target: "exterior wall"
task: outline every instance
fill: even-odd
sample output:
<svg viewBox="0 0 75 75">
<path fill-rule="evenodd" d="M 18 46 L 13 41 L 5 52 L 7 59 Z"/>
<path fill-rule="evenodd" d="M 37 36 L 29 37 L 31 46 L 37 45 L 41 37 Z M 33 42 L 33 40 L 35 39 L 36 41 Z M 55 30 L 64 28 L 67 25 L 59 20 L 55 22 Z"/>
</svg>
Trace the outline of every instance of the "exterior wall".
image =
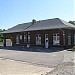
<svg viewBox="0 0 75 75">
<path fill-rule="evenodd" d="M 18 45 L 16 46 L 20 45 L 23 45 L 24 44 L 23 40 L 24 42 L 23 38 L 24 39 L 23 35 L 24 37 L 24 33 L 8 33 L 10 34 L 5 34 L 3 35 L 7 37 L 4 39 L 9 38 L 11 37 L 12 39 L 12 45 L 14 46 Z M 19 43 L 21 44 L 16 44 L 16 35 L 22 35 L 22 39 L 21 41 L 19 37 Z"/>
<path fill-rule="evenodd" d="M 13 45 L 20 45 L 20 46 L 24 45 L 24 33 L 15 33 L 17 34 L 13 34 L 14 40 Z M 19 44 L 16 44 L 16 35 L 19 35 Z M 22 39 L 20 39 L 20 34 L 22 37 Z"/>
<path fill-rule="evenodd" d="M 59 29 L 52 29 L 50 30 L 35 31 L 30 31 L 30 43 L 28 43 L 32 46 L 35 46 L 36 44 L 36 34 L 41 34 L 41 45 L 36 45 L 39 46 L 45 47 L 45 34 L 48 34 L 49 42 L 49 47 L 51 46 L 55 46 L 53 44 L 53 34 L 55 33 L 59 33 L 60 37 L 60 45 L 58 46 L 64 46 L 64 42 L 66 47 L 67 45 L 68 47 L 68 33 L 72 34 L 71 35 L 71 45 L 74 45 L 74 38 L 75 30 L 63 29 L 63 31 Z M 19 46 L 17 45 L 22 46 L 26 46 L 27 44 L 27 42 L 24 43 L 24 33 L 28 35 L 28 32 L 23 32 L 19 33 L 16 33 L 6 34 L 3 36 L 7 35 L 5 36 L 11 36 L 12 38 L 12 42 L 13 46 Z M 22 35 L 22 39 L 21 40 L 19 36 L 19 44 L 16 44 L 16 35 Z M 65 43 L 64 40 L 63 32 L 64 30 L 65 38 Z M 28 42 L 28 39 L 27 40 Z"/>
<path fill-rule="evenodd" d="M 45 34 L 48 34 L 49 42 L 49 46 L 52 46 L 53 44 L 53 33 L 59 33 L 60 35 L 60 45 L 63 45 L 63 35 L 62 31 L 61 31 L 58 29 L 54 30 L 49 30 L 37 31 L 33 32 L 35 31 L 30 32 L 31 34 L 31 45 L 36 45 L 36 37 L 35 39 L 36 35 L 37 34 L 41 34 L 41 45 L 44 46 L 45 44 Z"/>
<path fill-rule="evenodd" d="M 53 44 L 53 33 L 60 33 L 60 45 L 63 45 L 63 35 L 62 31 L 61 31 L 58 29 L 54 30 L 50 30 L 36 31 L 31 31 L 30 34 L 30 44 L 31 46 L 35 46 L 36 44 L 36 34 L 41 34 L 41 45 L 36 45 L 39 46 L 43 46 L 44 48 L 45 44 L 45 34 L 48 34 L 49 42 L 49 46 L 52 46 Z M 24 43 L 24 33 L 16 33 L 14 34 L 14 33 L 10 35 L 13 37 L 13 46 L 18 45 L 24 45 L 25 47 L 26 43 Z M 16 35 L 22 35 L 22 39 L 21 41 L 19 37 L 20 43 L 21 44 L 16 44 Z M 28 34 L 28 32 L 25 33 Z"/>
<path fill-rule="evenodd" d="M 65 39 L 65 45 L 68 45 L 68 33 L 72 34 L 71 35 L 71 45 L 74 45 L 74 38 L 75 30 L 72 30 L 68 29 L 63 31 L 65 31 L 65 37 L 66 41 Z"/>
</svg>

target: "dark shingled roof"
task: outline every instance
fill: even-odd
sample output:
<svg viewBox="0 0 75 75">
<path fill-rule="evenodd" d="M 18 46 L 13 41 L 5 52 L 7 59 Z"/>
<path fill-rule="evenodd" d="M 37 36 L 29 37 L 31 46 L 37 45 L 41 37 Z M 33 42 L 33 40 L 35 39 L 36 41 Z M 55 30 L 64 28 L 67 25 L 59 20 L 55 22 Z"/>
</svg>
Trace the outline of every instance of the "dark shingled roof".
<svg viewBox="0 0 75 75">
<path fill-rule="evenodd" d="M 33 23 L 35 24 L 31 26 L 25 30 L 23 31 L 28 31 L 41 30 L 51 29 L 64 28 L 75 28 L 75 26 L 65 21 L 58 18 L 53 18 L 55 19 L 50 19 L 46 20 L 38 21 L 35 23 Z"/>
<path fill-rule="evenodd" d="M 31 21 L 30 23 L 26 23 L 20 24 L 9 29 L 1 33 L 12 33 L 19 32 L 23 32 L 23 30 L 24 30 L 31 26 L 32 25 Z"/>
<path fill-rule="evenodd" d="M 42 30 L 51 29 L 64 28 L 70 28 L 74 29 L 75 27 L 75 26 L 65 21 L 58 18 L 53 18 L 55 19 L 50 19 L 37 21 L 33 24 L 32 23 L 32 22 L 20 24 L 11 28 L 6 31 L 2 32 L 5 33 L 13 33 L 18 32 L 29 31 Z"/>
</svg>

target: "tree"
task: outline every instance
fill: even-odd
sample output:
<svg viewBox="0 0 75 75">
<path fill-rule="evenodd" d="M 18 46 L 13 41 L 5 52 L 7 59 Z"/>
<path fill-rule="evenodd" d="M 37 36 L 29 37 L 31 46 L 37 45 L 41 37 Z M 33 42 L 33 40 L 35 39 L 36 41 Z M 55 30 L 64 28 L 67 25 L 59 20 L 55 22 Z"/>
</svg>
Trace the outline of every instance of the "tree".
<svg viewBox="0 0 75 75">
<path fill-rule="evenodd" d="M 3 31 L 6 31 L 4 28 Z"/>
<path fill-rule="evenodd" d="M 69 23 L 73 24 L 74 25 L 75 25 L 75 21 L 69 21 Z"/>
<path fill-rule="evenodd" d="M 0 42 L 4 41 L 3 40 L 3 36 L 4 35 L 0 34 Z M 0 31 L 1 32 L 5 31 L 5 29 L 2 30 L 1 28 Z"/>
<path fill-rule="evenodd" d="M 2 32 L 2 29 L 0 29 L 0 32 Z"/>
</svg>

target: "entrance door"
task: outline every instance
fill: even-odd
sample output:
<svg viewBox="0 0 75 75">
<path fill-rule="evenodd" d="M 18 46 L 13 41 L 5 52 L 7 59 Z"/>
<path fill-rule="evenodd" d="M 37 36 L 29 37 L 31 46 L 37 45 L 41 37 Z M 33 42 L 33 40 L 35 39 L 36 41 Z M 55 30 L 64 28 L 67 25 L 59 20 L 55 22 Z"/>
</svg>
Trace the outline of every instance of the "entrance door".
<svg viewBox="0 0 75 75">
<path fill-rule="evenodd" d="M 45 34 L 45 48 L 48 48 L 49 45 L 48 34 Z"/>
</svg>

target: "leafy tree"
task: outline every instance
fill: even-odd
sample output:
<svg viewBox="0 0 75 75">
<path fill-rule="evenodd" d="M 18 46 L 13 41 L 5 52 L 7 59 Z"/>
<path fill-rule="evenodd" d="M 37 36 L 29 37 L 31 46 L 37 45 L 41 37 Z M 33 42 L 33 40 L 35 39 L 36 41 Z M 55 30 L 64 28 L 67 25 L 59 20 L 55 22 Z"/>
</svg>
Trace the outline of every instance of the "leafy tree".
<svg viewBox="0 0 75 75">
<path fill-rule="evenodd" d="M 4 28 L 3 31 L 6 31 Z"/>
<path fill-rule="evenodd" d="M 0 42 L 4 41 L 3 40 L 3 36 L 4 35 L 0 34 Z M 1 28 L 0 31 L 1 32 L 5 31 L 5 29 L 2 30 Z"/>
<path fill-rule="evenodd" d="M 0 29 L 0 32 L 2 32 L 2 29 Z"/>
<path fill-rule="evenodd" d="M 74 25 L 75 25 L 75 21 L 69 21 L 69 23 L 73 24 Z"/>
</svg>

